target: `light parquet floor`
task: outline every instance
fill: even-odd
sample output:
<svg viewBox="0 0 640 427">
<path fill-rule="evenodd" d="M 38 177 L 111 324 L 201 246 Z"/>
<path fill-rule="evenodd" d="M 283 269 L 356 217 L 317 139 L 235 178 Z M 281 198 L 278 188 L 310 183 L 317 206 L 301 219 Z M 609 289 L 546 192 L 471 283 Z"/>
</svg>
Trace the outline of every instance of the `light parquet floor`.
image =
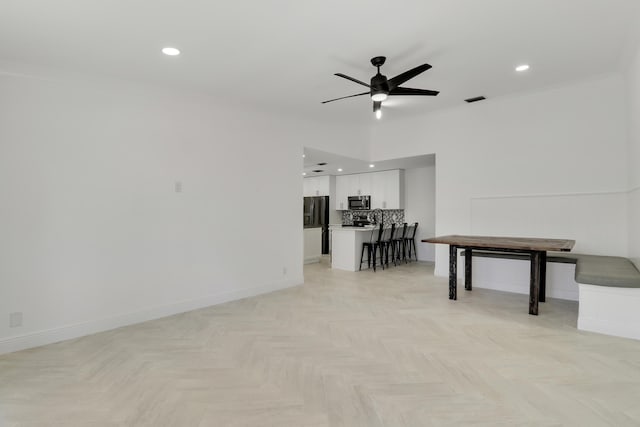
<svg viewBox="0 0 640 427">
<path fill-rule="evenodd" d="M 353 273 L 329 270 L 324 264 L 306 265 L 303 286 L 0 357 L 0 426 L 290 426 L 295 427 L 346 426 L 640 426 L 640 342 L 576 331 L 577 303 L 550 299 L 540 306 L 540 317 L 528 316 L 528 296 L 477 289 L 470 293 L 460 289 L 458 302 L 448 301 L 447 280 L 433 277 L 433 266 L 415 263 L 382 271 Z"/>
</svg>

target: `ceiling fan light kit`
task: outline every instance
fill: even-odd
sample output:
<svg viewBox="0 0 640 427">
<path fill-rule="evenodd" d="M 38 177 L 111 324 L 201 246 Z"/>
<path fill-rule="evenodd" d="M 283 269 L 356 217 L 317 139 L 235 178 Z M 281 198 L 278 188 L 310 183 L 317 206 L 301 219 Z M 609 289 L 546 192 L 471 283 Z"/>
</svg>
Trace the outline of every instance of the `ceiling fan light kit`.
<svg viewBox="0 0 640 427">
<path fill-rule="evenodd" d="M 379 120 L 382 118 L 382 111 L 381 109 L 382 101 L 375 101 L 374 99 L 373 108 L 375 117 Z"/>
<path fill-rule="evenodd" d="M 374 101 L 373 104 L 373 108 L 374 114 L 377 119 L 381 119 L 382 115 L 381 104 L 383 103 L 380 101 Z"/>
<path fill-rule="evenodd" d="M 386 58 L 383 56 L 378 56 L 371 59 L 372 65 L 377 68 L 377 74 L 372 77 L 369 84 L 341 73 L 336 73 L 335 75 L 361 85 L 369 88 L 369 91 L 325 101 L 322 102 L 323 104 L 339 100 L 366 95 L 370 95 L 373 102 L 373 108 L 376 118 L 380 119 L 382 114 L 381 109 L 381 103 L 386 100 L 388 96 L 399 95 L 438 96 L 438 91 L 400 87 L 400 85 L 433 67 L 428 64 L 423 64 L 398 75 L 390 79 L 380 73 L 380 67 L 385 64 Z"/>
</svg>

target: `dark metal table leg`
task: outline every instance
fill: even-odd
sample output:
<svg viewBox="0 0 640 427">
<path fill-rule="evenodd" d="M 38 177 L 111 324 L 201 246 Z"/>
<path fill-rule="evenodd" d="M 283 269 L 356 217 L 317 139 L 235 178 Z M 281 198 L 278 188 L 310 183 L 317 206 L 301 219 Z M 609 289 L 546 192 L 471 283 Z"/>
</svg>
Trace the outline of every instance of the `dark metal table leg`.
<svg viewBox="0 0 640 427">
<path fill-rule="evenodd" d="M 454 245 L 450 245 L 449 256 L 449 300 L 457 300 L 457 247 Z"/>
<path fill-rule="evenodd" d="M 531 315 L 538 315 L 538 306 L 540 286 L 541 260 L 541 252 L 537 251 L 532 251 L 530 255 L 531 257 L 531 263 L 530 290 L 529 313 Z"/>
<path fill-rule="evenodd" d="M 465 290 L 472 291 L 472 249 L 466 248 L 465 251 Z"/>
<path fill-rule="evenodd" d="M 546 251 L 541 252 L 540 276 L 540 285 L 539 298 L 539 302 L 545 302 L 546 298 L 546 273 L 547 259 L 547 255 Z"/>
</svg>

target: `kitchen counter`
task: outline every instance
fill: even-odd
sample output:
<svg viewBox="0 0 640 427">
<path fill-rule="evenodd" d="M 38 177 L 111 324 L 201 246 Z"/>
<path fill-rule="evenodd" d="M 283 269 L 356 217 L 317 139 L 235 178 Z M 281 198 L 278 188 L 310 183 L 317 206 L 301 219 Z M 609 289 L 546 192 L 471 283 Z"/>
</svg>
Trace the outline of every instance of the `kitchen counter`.
<svg viewBox="0 0 640 427">
<path fill-rule="evenodd" d="M 330 228 L 332 244 L 331 268 L 352 271 L 358 271 L 360 266 L 360 259 L 363 243 L 370 241 L 371 236 L 374 226 L 360 227 L 336 225 L 331 225 Z"/>
<path fill-rule="evenodd" d="M 334 228 L 330 228 L 333 230 L 340 231 L 344 230 L 347 231 L 357 231 L 364 232 L 362 231 L 370 232 L 374 227 L 368 226 L 370 227 L 363 227 L 343 225 L 344 226 L 339 226 Z"/>
</svg>

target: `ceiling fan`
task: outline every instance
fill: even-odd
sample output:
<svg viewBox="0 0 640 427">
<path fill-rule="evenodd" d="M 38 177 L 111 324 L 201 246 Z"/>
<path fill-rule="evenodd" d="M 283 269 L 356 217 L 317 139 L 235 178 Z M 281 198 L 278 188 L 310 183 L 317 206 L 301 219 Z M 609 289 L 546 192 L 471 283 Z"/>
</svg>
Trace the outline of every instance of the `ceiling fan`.
<svg viewBox="0 0 640 427">
<path fill-rule="evenodd" d="M 377 74 L 372 77 L 369 84 L 341 73 L 336 73 L 335 75 L 354 82 L 369 88 L 369 91 L 325 101 L 321 102 L 323 104 L 343 99 L 366 95 L 370 95 L 373 102 L 373 110 L 377 118 L 381 118 L 381 104 L 388 96 L 395 95 L 437 96 L 440 92 L 431 90 L 400 87 L 400 85 L 433 67 L 428 64 L 423 64 L 398 75 L 390 79 L 380 73 L 380 67 L 386 62 L 386 57 L 382 56 L 378 56 L 371 59 L 372 66 L 377 67 Z"/>
</svg>

